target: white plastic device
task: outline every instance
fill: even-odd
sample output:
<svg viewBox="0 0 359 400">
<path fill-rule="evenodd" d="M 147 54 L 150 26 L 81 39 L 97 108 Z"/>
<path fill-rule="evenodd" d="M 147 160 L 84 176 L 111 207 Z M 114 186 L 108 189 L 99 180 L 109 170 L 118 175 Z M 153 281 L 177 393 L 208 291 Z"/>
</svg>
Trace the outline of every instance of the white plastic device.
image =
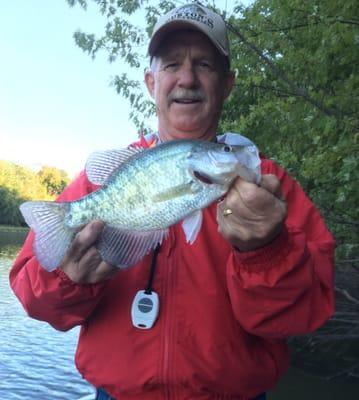
<svg viewBox="0 0 359 400">
<path fill-rule="evenodd" d="M 144 291 L 146 290 L 141 290 L 137 292 L 137 293 L 133 301 L 131 309 L 131 314 L 133 326 L 140 329 L 150 329 L 154 324 L 157 318 L 159 311 L 159 298 L 157 293 L 153 291 L 149 294 Z"/>
</svg>

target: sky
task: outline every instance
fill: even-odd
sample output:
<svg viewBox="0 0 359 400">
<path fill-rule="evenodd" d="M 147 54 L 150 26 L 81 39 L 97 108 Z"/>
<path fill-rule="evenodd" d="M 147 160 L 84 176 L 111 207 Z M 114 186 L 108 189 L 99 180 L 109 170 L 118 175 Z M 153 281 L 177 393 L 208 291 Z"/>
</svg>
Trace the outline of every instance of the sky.
<svg viewBox="0 0 359 400">
<path fill-rule="evenodd" d="M 76 45 L 72 34 L 79 29 L 85 32 L 101 34 L 106 21 L 100 13 L 96 5 L 90 0 L 87 12 L 78 6 L 70 8 L 65 0 L 0 0 L 0 159 L 10 161 L 37 169 L 43 165 L 53 166 L 67 171 L 71 177 L 75 176 L 83 167 L 88 156 L 92 151 L 125 147 L 137 138 L 137 130 L 128 117 L 130 110 L 128 102 L 116 93 L 114 87 L 110 86 L 111 77 L 126 71 L 126 66 L 119 60 L 110 64 L 105 53 L 100 53 L 94 60 Z M 228 7 L 234 4 L 234 0 L 216 0 L 217 6 Z M 139 71 L 135 76 L 143 82 L 143 72 Z M 150 128 L 156 129 L 155 117 L 149 124 Z M 177 0 L 178 4 L 186 4 L 185 0 Z M 143 83 L 144 96 L 148 95 Z M 144 56 L 147 49 L 143 49 Z"/>
<path fill-rule="evenodd" d="M 7 160 L 35 168 L 41 165 L 49 165 L 65 170 L 72 176 L 81 170 L 89 154 L 95 150 L 124 147 L 137 138 L 136 129 L 128 117 L 130 110 L 127 101 L 117 94 L 110 84 L 111 77 L 126 70 L 120 61 L 110 64 L 105 53 L 101 54 L 94 60 L 76 45 L 72 34 L 78 29 L 91 33 L 102 32 L 104 20 L 94 4 L 86 11 L 79 7 L 70 8 L 65 0 L 0 0 L 0 47 L 1 51 L 0 76 L 0 159 Z M 142 72 L 139 77 L 142 81 Z"/>
</svg>

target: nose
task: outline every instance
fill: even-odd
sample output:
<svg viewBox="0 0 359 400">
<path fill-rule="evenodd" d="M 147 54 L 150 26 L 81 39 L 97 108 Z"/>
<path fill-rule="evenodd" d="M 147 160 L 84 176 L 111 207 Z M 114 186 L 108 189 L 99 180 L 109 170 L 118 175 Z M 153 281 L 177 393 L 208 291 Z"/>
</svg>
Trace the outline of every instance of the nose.
<svg viewBox="0 0 359 400">
<path fill-rule="evenodd" d="M 189 63 L 184 63 L 186 64 L 183 64 L 178 72 L 178 78 L 177 82 L 178 86 L 186 88 L 192 88 L 197 86 L 198 84 L 198 80 L 197 76 L 196 71 L 193 65 Z"/>
</svg>

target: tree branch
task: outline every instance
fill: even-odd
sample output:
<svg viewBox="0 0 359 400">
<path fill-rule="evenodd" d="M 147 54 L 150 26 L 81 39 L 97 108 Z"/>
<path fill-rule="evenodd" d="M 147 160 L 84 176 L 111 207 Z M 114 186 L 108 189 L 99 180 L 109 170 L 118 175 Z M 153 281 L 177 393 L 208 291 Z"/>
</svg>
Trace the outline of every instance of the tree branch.
<svg viewBox="0 0 359 400">
<path fill-rule="evenodd" d="M 320 22 L 316 22 L 314 23 L 306 23 L 290 26 L 286 27 L 282 27 L 270 29 L 265 29 L 261 32 L 257 32 L 257 33 L 251 35 L 251 37 L 255 37 L 260 35 L 264 32 L 287 32 L 296 29 L 301 28 L 305 28 L 312 25 L 318 25 L 319 23 Z"/>
<path fill-rule="evenodd" d="M 252 87 L 264 90 L 268 90 L 270 91 L 277 92 L 280 96 L 287 97 L 298 97 L 298 94 L 294 92 L 290 92 L 277 88 L 271 86 L 257 85 L 251 85 Z"/>
<path fill-rule="evenodd" d="M 326 107 L 323 103 L 318 101 L 314 99 L 309 95 L 308 91 L 301 87 L 298 87 L 294 82 L 290 80 L 288 76 L 275 65 L 272 60 L 268 57 L 255 45 L 247 40 L 242 33 L 231 24 L 227 22 L 228 27 L 241 41 L 244 44 L 248 47 L 260 57 L 265 63 L 271 69 L 275 76 L 287 84 L 295 95 L 304 99 L 318 109 L 327 115 L 336 117 L 340 116 L 340 112 L 332 108 Z"/>
<path fill-rule="evenodd" d="M 350 294 L 347 290 L 339 288 L 340 287 L 335 286 L 335 291 L 341 294 L 347 299 L 352 302 L 358 305 L 359 305 L 359 300 L 352 296 Z"/>
<path fill-rule="evenodd" d="M 330 24 L 338 23 L 354 25 L 359 25 L 359 21 L 353 20 L 347 20 L 341 19 L 337 17 L 328 16 L 328 17 L 321 18 L 317 17 L 315 22 L 310 22 L 302 23 L 285 27 L 281 27 L 264 29 L 260 32 L 255 32 L 250 35 L 250 37 L 255 37 L 259 36 L 265 32 L 288 32 L 292 30 L 303 28 L 307 28 L 307 27 L 321 24 L 327 22 L 323 18 L 331 19 Z M 275 25 L 272 21 L 267 18 L 267 20 L 270 24 Z"/>
</svg>

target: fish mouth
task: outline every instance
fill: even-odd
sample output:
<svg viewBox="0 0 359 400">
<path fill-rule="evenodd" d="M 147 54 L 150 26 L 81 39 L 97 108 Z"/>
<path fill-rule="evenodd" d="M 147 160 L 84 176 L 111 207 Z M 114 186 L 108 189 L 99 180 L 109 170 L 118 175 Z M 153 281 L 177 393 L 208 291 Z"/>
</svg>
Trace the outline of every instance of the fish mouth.
<svg viewBox="0 0 359 400">
<path fill-rule="evenodd" d="M 210 185 L 215 183 L 211 178 L 204 174 L 199 172 L 200 171 L 193 171 L 193 174 L 195 178 L 204 183 Z"/>
</svg>

